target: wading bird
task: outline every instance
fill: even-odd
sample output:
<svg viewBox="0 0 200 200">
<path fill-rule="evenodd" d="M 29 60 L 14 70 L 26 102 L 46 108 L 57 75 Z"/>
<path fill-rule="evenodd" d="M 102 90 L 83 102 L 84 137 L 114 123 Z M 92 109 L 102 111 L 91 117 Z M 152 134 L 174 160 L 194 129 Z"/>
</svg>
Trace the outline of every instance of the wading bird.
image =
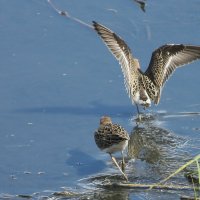
<svg viewBox="0 0 200 200">
<path fill-rule="evenodd" d="M 94 29 L 95 29 L 111 52 L 119 62 L 124 76 L 124 81 L 127 92 L 132 101 L 137 107 L 137 111 L 140 119 L 140 114 L 138 106 L 139 104 L 145 108 L 150 106 L 152 100 L 156 105 L 160 101 L 162 89 L 166 81 L 175 70 L 175 69 L 191 62 L 197 59 L 200 59 L 200 46 L 187 45 L 179 44 L 167 44 L 160 47 L 153 52 L 149 65 L 146 71 L 144 72 L 141 71 L 138 59 L 134 58 L 132 54 L 130 49 L 123 39 L 119 37 L 116 33 L 104 26 L 96 22 L 93 22 Z"/>
<path fill-rule="evenodd" d="M 121 173 L 122 173 L 126 180 L 128 180 L 128 179 L 125 173 L 123 172 L 125 168 L 125 163 L 123 151 L 124 151 L 128 144 L 129 136 L 125 129 L 119 125 L 117 124 L 113 124 L 110 117 L 106 116 L 103 116 L 102 118 L 101 116 L 99 128 L 95 131 L 94 136 L 96 144 L 101 150 L 107 153 L 111 156 L 111 158 L 115 164 L 119 169 Z M 112 154 L 120 151 L 122 155 L 122 168 L 120 167 L 119 166 L 115 158 Z"/>
</svg>

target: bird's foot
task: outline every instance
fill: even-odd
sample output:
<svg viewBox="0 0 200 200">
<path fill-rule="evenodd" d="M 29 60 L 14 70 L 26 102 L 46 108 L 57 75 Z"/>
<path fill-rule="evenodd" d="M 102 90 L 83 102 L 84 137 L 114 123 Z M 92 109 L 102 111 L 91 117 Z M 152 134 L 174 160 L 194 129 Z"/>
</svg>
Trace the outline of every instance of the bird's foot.
<svg viewBox="0 0 200 200">
<path fill-rule="evenodd" d="M 142 115 L 143 114 L 139 113 L 138 112 L 137 117 L 135 120 L 137 125 L 139 125 L 142 121 Z"/>
<path fill-rule="evenodd" d="M 127 182 L 128 182 L 128 178 L 126 174 L 122 171 L 122 169 L 117 162 L 114 156 L 110 155 L 112 160 L 121 173 L 124 177 Z"/>
</svg>

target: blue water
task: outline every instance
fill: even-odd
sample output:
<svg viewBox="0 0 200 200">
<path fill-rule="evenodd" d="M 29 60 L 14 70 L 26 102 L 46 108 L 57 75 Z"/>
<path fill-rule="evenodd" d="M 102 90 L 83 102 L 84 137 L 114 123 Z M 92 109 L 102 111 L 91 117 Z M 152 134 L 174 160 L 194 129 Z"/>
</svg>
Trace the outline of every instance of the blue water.
<svg viewBox="0 0 200 200">
<path fill-rule="evenodd" d="M 114 122 L 122 124 L 130 133 L 135 127 L 135 123 L 136 107 L 132 105 L 125 91 L 121 70 L 117 62 L 94 31 L 55 12 L 46 0 L 1 0 L 0 5 L 0 97 L 0 196 L 7 194 L 11 195 L 41 193 L 45 191 L 49 194 L 53 191 L 59 191 L 66 187 L 73 190 L 78 187 L 78 191 L 82 191 L 84 187 L 89 187 L 89 182 L 80 184 L 79 180 L 104 174 L 116 173 L 108 155 L 103 154 L 96 146 L 93 139 L 93 132 L 98 127 L 99 119 L 102 115 L 110 115 Z M 103 24 L 110 28 L 122 37 L 130 47 L 134 55 L 139 58 L 143 71 L 147 67 L 153 50 L 165 43 L 179 43 L 200 45 L 200 5 L 198 0 L 161 1 L 148 0 L 145 14 L 134 1 L 105 0 L 99 1 L 83 0 L 85 1 L 53 0 L 54 4 L 60 9 L 68 11 L 71 15 L 90 24 L 94 20 Z M 190 158 L 199 153 L 200 132 L 199 131 L 200 91 L 198 87 L 200 83 L 199 75 L 200 73 L 200 61 L 176 71 L 164 88 L 160 104 L 152 107 L 146 113 L 150 113 L 155 117 L 148 125 L 144 125 L 146 133 L 157 127 L 162 135 L 164 129 L 169 134 L 177 147 L 182 150 L 175 153 L 181 157 L 186 155 Z M 176 193 L 165 193 L 133 191 L 122 191 L 122 198 L 137 199 L 143 198 L 168 199 L 177 197 Z M 150 170 L 152 176 L 156 174 L 163 178 L 166 174 L 152 173 L 153 163 L 147 166 L 139 157 L 130 169 L 136 168 L 134 174 L 147 182 L 153 178 L 146 176 Z M 171 143 L 163 143 L 160 148 L 171 148 L 171 151 L 177 151 Z M 158 161 L 162 158 L 168 162 L 167 157 L 172 155 L 165 152 L 164 156 L 158 157 Z M 169 162 L 168 166 L 174 166 L 176 158 L 173 163 Z M 104 196 L 109 195 L 111 191 L 105 191 Z M 181 146 L 179 141 L 184 141 L 186 145 Z M 111 195 L 118 195 L 114 191 Z M 157 136 L 152 140 L 156 142 Z M 132 182 L 139 180 L 133 178 Z"/>
</svg>

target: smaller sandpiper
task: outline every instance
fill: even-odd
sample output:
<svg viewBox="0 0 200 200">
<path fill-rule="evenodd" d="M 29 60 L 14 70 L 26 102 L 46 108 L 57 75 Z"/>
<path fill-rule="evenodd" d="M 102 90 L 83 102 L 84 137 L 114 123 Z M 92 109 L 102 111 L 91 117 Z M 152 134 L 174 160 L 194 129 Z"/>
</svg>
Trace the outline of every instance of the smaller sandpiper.
<svg viewBox="0 0 200 200">
<path fill-rule="evenodd" d="M 125 164 L 123 151 L 124 151 L 128 144 L 129 139 L 129 135 L 125 129 L 121 126 L 117 124 L 113 124 L 111 118 L 107 116 L 103 116 L 100 120 L 100 124 L 99 128 L 95 131 L 94 136 L 96 144 L 101 150 L 109 154 L 114 163 L 119 169 L 127 181 L 128 181 L 128 179 L 125 173 L 123 172 L 125 168 Z M 120 151 L 122 155 L 122 168 L 120 167 L 119 166 L 115 158 L 112 154 Z"/>
</svg>

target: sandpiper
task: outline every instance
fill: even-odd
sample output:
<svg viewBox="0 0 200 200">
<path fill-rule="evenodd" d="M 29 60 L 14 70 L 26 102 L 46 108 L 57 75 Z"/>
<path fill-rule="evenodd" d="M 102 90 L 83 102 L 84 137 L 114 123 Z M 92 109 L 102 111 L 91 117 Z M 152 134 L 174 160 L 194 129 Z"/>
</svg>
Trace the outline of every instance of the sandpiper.
<svg viewBox="0 0 200 200">
<path fill-rule="evenodd" d="M 125 168 L 125 164 L 123 151 L 124 151 L 128 144 L 129 136 L 125 129 L 121 126 L 117 124 L 113 124 L 111 118 L 107 116 L 103 116 L 102 118 L 101 116 L 99 128 L 95 131 L 94 136 L 96 144 L 101 150 L 107 153 L 111 156 L 111 158 L 120 171 L 124 176 L 127 181 L 128 179 L 125 173 L 123 172 Z M 120 168 L 116 160 L 112 154 L 118 152 L 120 151 L 122 155 L 122 168 Z"/>
<path fill-rule="evenodd" d="M 115 33 L 111 30 L 104 26 L 98 23 L 93 21 L 94 28 L 100 36 L 108 48 L 115 57 L 119 62 L 124 76 L 124 81 L 127 92 L 132 101 L 137 107 L 137 111 L 139 116 L 139 111 L 138 104 L 145 108 L 150 106 L 152 100 L 156 104 L 158 104 L 160 100 L 162 89 L 166 81 L 175 70 L 175 69 L 191 62 L 197 59 L 200 59 L 200 46 L 187 45 L 179 44 L 166 44 L 160 47 L 153 52 L 152 55 L 149 66 L 145 72 L 141 72 L 140 65 L 138 59 L 134 58 L 128 45 Z"/>
</svg>

